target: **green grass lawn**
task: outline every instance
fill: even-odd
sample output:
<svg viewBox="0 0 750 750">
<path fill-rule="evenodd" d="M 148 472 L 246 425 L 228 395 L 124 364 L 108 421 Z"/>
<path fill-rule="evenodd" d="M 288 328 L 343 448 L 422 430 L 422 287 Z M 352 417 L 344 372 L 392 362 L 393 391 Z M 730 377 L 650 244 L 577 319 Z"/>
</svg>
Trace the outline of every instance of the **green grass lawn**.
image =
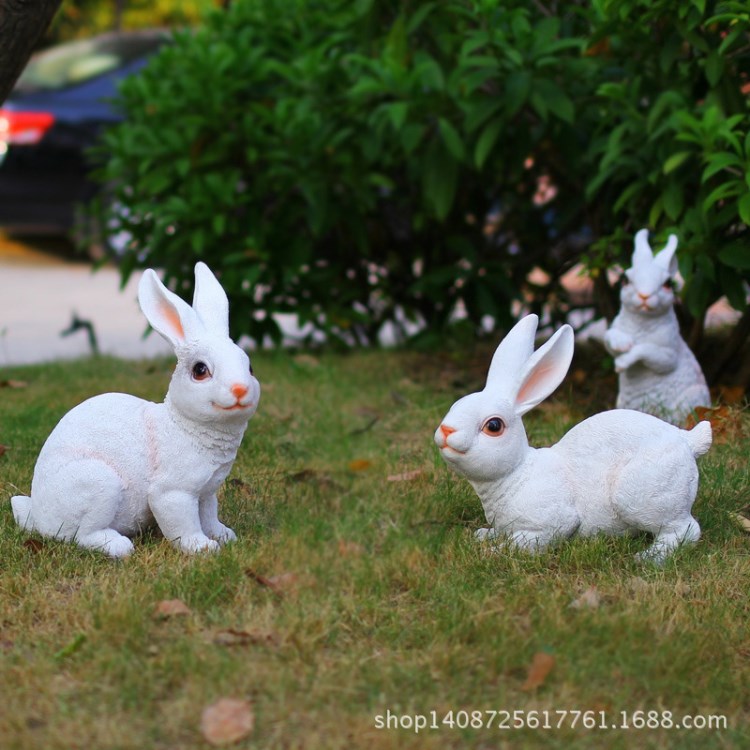
<svg viewBox="0 0 750 750">
<path fill-rule="evenodd" d="M 750 541 L 729 515 L 748 503 L 750 418 L 737 408 L 724 418 L 711 451 L 700 461 L 702 485 L 694 511 L 704 531 L 699 545 L 678 552 L 662 569 L 638 564 L 633 555 L 648 545 L 647 538 L 577 538 L 537 557 L 514 552 L 493 553 L 473 540 L 472 531 L 484 523 L 481 507 L 468 484 L 447 469 L 432 442 L 432 433 L 454 399 L 481 386 L 490 351 L 460 361 L 436 355 L 370 352 L 320 357 L 262 354 L 253 359 L 264 393 L 222 497 L 221 516 L 240 539 L 214 556 L 183 557 L 155 532 L 137 540 L 133 557 L 118 563 L 72 545 L 29 536 L 14 525 L 8 497 L 28 491 L 38 450 L 59 418 L 85 397 L 115 389 L 160 401 L 168 384 L 171 362 L 136 363 L 107 359 L 4 370 L 0 379 L 23 381 L 23 388 L 0 387 L 0 536 L 0 744 L 1 748 L 178 749 L 209 747 L 201 733 L 201 711 L 222 697 L 248 699 L 255 717 L 255 730 L 236 746 L 250 748 L 664 748 L 748 748 Z M 607 406 L 614 394 L 612 376 L 572 372 L 558 392 L 525 419 L 534 445 L 551 444 L 578 420 Z M 726 716 L 726 729 L 636 728 L 651 710 L 679 724 L 683 716 Z M 161 619 L 154 613 L 158 603 L 174 598 L 186 603 L 190 613 Z M 389 713 L 406 725 L 417 714 L 438 728 L 381 728 Z M 574 712 L 586 712 L 598 724 L 630 723 L 630 729 L 585 729 Z M 547 670 L 529 670 L 539 653 L 548 654 Z M 498 728 L 527 721 L 541 728 Z M 462 726 L 493 719 L 494 727 Z"/>
</svg>

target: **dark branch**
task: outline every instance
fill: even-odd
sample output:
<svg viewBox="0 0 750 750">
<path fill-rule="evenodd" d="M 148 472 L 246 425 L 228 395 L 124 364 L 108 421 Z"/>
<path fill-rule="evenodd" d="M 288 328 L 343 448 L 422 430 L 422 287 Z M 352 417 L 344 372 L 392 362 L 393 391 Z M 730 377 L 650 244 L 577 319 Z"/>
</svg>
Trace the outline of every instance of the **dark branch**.
<svg viewBox="0 0 750 750">
<path fill-rule="evenodd" d="M 61 4 L 61 0 L 0 0 L 0 105 L 4 102 Z"/>
</svg>

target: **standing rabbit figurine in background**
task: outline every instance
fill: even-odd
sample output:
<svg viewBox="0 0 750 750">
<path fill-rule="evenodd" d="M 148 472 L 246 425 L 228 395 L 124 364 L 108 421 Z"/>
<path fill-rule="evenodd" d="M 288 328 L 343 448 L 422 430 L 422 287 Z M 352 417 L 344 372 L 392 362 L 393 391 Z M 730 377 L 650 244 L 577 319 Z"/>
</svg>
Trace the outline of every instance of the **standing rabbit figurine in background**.
<svg viewBox="0 0 750 750">
<path fill-rule="evenodd" d="M 674 308 L 674 296 L 670 281 L 677 271 L 675 253 L 678 238 L 671 234 L 666 246 L 654 256 L 648 242 L 648 230 L 642 229 L 636 234 L 632 265 L 626 272 L 621 292 L 621 309 L 605 336 L 605 347 L 614 356 L 615 368 L 619 375 L 618 408 L 628 408 L 652 414 L 676 425 L 681 425 L 696 406 L 708 407 L 711 403 L 709 391 L 700 365 L 681 336 Z"/>
<path fill-rule="evenodd" d="M 574 426 L 554 447 L 531 449 L 521 417 L 553 392 L 564 378 L 572 359 L 574 340 L 572 328 L 566 324 L 535 352 L 533 347 L 538 318 L 530 314 L 519 321 L 500 344 L 492 360 L 484 390 L 463 397 L 454 404 L 435 433 L 435 441 L 447 463 L 470 482 L 480 498 L 491 529 L 479 529 L 478 538 L 507 535 L 512 543 L 527 550 L 541 550 L 556 539 L 601 532 L 615 534 L 644 531 L 654 534 L 654 542 L 641 556 L 661 563 L 679 544 L 698 541 L 701 528 L 690 512 L 698 489 L 698 471 L 695 458 L 710 449 L 711 423 L 703 421 L 690 431 L 682 430 L 655 417 L 633 410 L 612 410 L 595 415 Z"/>
<path fill-rule="evenodd" d="M 227 295 L 205 263 L 195 265 L 195 293 L 192 307 L 166 288 L 152 269 L 145 272 L 140 282 L 138 294 L 141 307 L 151 326 L 173 345 L 178 360 L 164 403 L 155 404 L 126 394 L 109 393 L 96 396 L 78 405 L 63 417 L 46 441 L 36 462 L 30 496 L 12 497 L 13 516 L 20 527 L 52 537 L 68 540 L 119 559 L 134 551 L 130 538 L 156 522 L 166 538 L 185 553 L 213 550 L 236 538 L 234 532 L 218 520 L 217 492 L 232 466 L 248 422 L 256 410 L 261 390 L 246 353 L 229 338 Z"/>
</svg>

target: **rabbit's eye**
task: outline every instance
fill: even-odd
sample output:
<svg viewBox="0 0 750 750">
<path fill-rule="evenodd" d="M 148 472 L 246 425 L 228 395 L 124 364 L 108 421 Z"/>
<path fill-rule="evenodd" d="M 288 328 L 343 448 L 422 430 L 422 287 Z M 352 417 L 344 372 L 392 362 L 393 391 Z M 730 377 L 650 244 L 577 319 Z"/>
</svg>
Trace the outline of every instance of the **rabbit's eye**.
<svg viewBox="0 0 750 750">
<path fill-rule="evenodd" d="M 204 362 L 200 361 L 194 364 L 192 370 L 192 375 L 194 380 L 199 381 L 205 380 L 210 377 L 210 372 L 208 366 Z"/>
<path fill-rule="evenodd" d="M 505 423 L 498 417 L 492 417 L 485 422 L 482 428 L 482 432 L 487 435 L 494 437 L 499 436 L 505 431 Z"/>
<path fill-rule="evenodd" d="M 675 284 L 674 280 L 670 279 L 663 284 L 663 288 L 667 290 L 672 290 L 672 292 L 675 288 Z"/>
<path fill-rule="evenodd" d="M 249 372 L 251 376 L 254 376 L 254 371 L 253 367 L 251 363 L 249 363 Z"/>
</svg>

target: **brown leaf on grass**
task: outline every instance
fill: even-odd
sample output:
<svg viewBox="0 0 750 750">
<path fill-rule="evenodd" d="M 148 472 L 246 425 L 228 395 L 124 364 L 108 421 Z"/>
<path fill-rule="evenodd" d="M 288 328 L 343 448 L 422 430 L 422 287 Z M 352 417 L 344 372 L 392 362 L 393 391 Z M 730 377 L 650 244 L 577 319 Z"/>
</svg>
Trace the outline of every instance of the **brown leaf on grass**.
<svg viewBox="0 0 750 750">
<path fill-rule="evenodd" d="M 387 481 L 392 482 L 405 482 L 412 481 L 420 477 L 424 474 L 424 470 L 420 469 L 413 470 L 387 476 Z"/>
<path fill-rule="evenodd" d="M 601 597 L 596 587 L 594 586 L 590 586 L 577 598 L 570 603 L 569 607 L 576 609 L 597 609 L 601 603 Z"/>
<path fill-rule="evenodd" d="M 214 644 L 229 647 L 237 646 L 260 645 L 276 645 L 278 642 L 278 638 L 275 634 L 268 632 L 235 630 L 231 628 L 217 631 L 212 635 L 211 639 Z"/>
<path fill-rule="evenodd" d="M 744 532 L 750 534 L 750 506 L 746 506 L 735 512 L 729 512 L 729 516 L 734 523 Z"/>
<path fill-rule="evenodd" d="M 349 462 L 348 466 L 351 471 L 358 472 L 364 471 L 368 469 L 372 466 L 372 462 L 366 459 L 355 459 Z"/>
<path fill-rule="evenodd" d="M 251 705 L 247 700 L 228 698 L 223 698 L 203 709 L 201 720 L 201 731 L 206 741 L 212 745 L 219 746 L 234 744 L 248 736 L 254 730 L 255 718 Z"/>
<path fill-rule="evenodd" d="M 736 430 L 739 426 L 738 416 L 726 404 L 714 407 L 696 407 L 693 413 L 686 418 L 685 429 L 691 430 L 696 424 L 702 421 L 709 421 L 712 427 L 713 439 L 715 443 L 725 443 L 731 438 L 732 432 Z"/>
<path fill-rule="evenodd" d="M 46 543 L 42 541 L 35 538 L 28 538 L 23 542 L 23 546 L 31 552 L 35 554 L 39 553 L 45 550 L 46 546 Z"/>
<path fill-rule="evenodd" d="M 251 569 L 246 569 L 245 574 L 250 578 L 263 587 L 267 588 L 277 595 L 280 596 L 285 593 L 291 592 L 297 589 L 302 580 L 298 574 L 290 572 L 283 573 L 271 576 L 265 576 L 256 572 Z"/>
<path fill-rule="evenodd" d="M 525 681 L 521 687 L 522 691 L 531 691 L 536 689 L 542 685 L 555 665 L 555 657 L 547 652 L 538 652 L 534 654 L 531 664 L 529 667 L 527 676 Z"/>
<path fill-rule="evenodd" d="M 269 578 L 249 568 L 245 569 L 245 575 L 252 580 L 259 584 L 260 586 L 271 589 L 275 593 L 277 593 L 273 584 Z"/>
<path fill-rule="evenodd" d="M 299 483 L 315 480 L 319 477 L 320 473 L 316 470 L 311 468 L 305 468 L 287 475 L 291 481 Z"/>
<path fill-rule="evenodd" d="M 338 551 L 341 557 L 359 557 L 365 552 L 364 548 L 361 544 L 343 539 L 338 539 Z"/>
<path fill-rule="evenodd" d="M 22 389 L 28 387 L 29 384 L 27 382 L 23 381 L 9 379 L 7 380 L 0 380 L 0 388 Z"/>
<path fill-rule="evenodd" d="M 312 468 L 305 468 L 287 475 L 288 480 L 295 483 L 310 483 L 319 485 L 319 486 L 331 489 L 340 489 L 339 485 L 335 482 L 331 476 L 325 473 Z"/>
<path fill-rule="evenodd" d="M 3 456 L 6 452 L 8 448 L 7 446 L 0 444 L 0 456 Z"/>
<path fill-rule="evenodd" d="M 154 616 L 160 619 L 167 619 L 172 617 L 189 615 L 193 612 L 181 599 L 173 599 L 171 600 L 163 600 L 157 603 L 154 609 Z"/>
<path fill-rule="evenodd" d="M 268 577 L 267 582 L 274 590 L 281 591 L 289 590 L 295 588 L 300 581 L 300 577 L 295 573 L 288 572 Z"/>
<path fill-rule="evenodd" d="M 720 385 L 718 388 L 718 393 L 719 397 L 724 404 L 738 404 L 743 402 L 745 397 L 745 386 L 732 386 Z"/>
</svg>

